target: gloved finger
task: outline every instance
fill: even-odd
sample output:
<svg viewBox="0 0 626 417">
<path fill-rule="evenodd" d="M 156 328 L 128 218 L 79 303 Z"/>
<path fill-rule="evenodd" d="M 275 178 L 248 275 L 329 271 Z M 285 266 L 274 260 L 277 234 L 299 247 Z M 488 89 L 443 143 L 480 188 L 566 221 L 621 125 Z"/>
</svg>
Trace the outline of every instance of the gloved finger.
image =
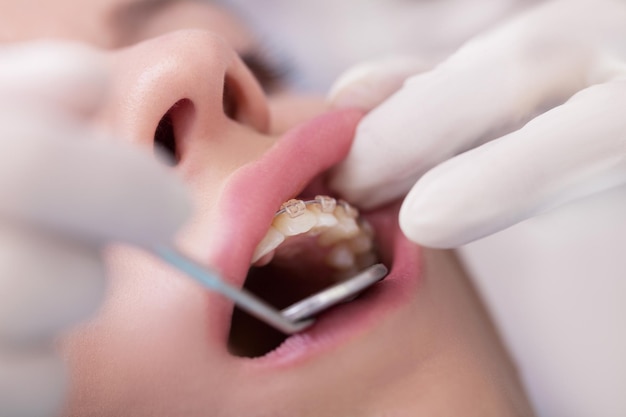
<svg viewBox="0 0 626 417">
<path fill-rule="evenodd" d="M 335 171 L 330 186 L 347 199 L 365 208 L 371 208 L 404 195 L 423 174 L 446 159 L 518 128 L 535 114 L 566 99 L 603 76 L 605 63 L 604 48 L 598 46 L 601 41 L 595 32 L 625 32 L 624 25 L 602 17 L 588 19 L 592 28 L 585 26 L 589 15 L 577 10 L 568 14 L 565 2 L 556 2 L 560 9 L 542 9 L 472 41 L 432 71 L 410 78 L 399 91 L 365 117 L 358 127 L 351 151 L 347 158 Z M 605 31 L 600 24 L 612 28 Z"/>
<path fill-rule="evenodd" d="M 331 186 L 349 200 L 365 208 L 371 208 L 404 195 L 421 175 L 439 163 L 485 140 L 491 131 L 503 129 L 525 118 L 549 96 L 554 96 L 556 84 L 561 85 L 563 80 L 553 84 L 556 79 L 540 81 L 530 75 L 541 71 L 529 71 L 525 74 L 511 67 L 504 67 L 488 57 L 484 57 L 480 65 L 471 65 L 465 69 L 460 57 L 429 73 L 411 78 L 400 91 L 366 116 L 357 128 L 354 142 L 348 157 L 335 171 Z M 575 82 L 568 90 L 572 93 L 582 86 Z M 517 81 L 511 82 L 510 74 L 519 73 Z"/>
<path fill-rule="evenodd" d="M 169 242 L 190 211 L 190 199 L 181 179 L 165 166 L 140 150 L 97 135 L 80 125 L 46 112 L 27 112 L 19 108 L 3 108 L 0 162 L 0 217 L 39 225 L 65 235 L 109 241 L 125 241 L 142 245 L 148 245 Z"/>
<path fill-rule="evenodd" d="M 78 242 L 61 240 L 57 235 L 53 237 L 19 227 L 4 224 L 0 231 L 0 345 L 25 346 L 49 340 L 61 330 L 93 313 L 103 297 L 105 273 L 98 246 L 91 246 Z"/>
<path fill-rule="evenodd" d="M 349 69 L 340 76 L 331 88 L 327 99 L 332 108 L 357 108 L 368 111 L 376 107 L 398 90 L 400 89 L 405 80 L 411 76 L 431 69 L 433 64 L 415 57 L 405 56 L 395 56 L 380 60 L 361 63 Z"/>
<path fill-rule="evenodd" d="M 66 41 L 34 41 L 0 46 L 0 93 L 4 99 L 27 101 L 33 103 L 45 104 L 51 108 L 77 116 L 85 116 L 95 111 L 101 103 L 107 87 L 108 75 L 108 63 L 104 55 L 85 45 Z"/>
<path fill-rule="evenodd" d="M 67 377 L 62 361 L 51 351 L 44 350 L 40 351 L 9 351 L 0 348 L 0 417 L 47 417 L 56 415 L 61 408 L 66 391 Z"/>
<path fill-rule="evenodd" d="M 400 227 L 410 239 L 422 245 L 445 248 L 456 247 L 496 232 L 544 211 L 583 196 L 626 182 L 626 120 L 623 113 L 626 106 L 626 80 L 591 87 L 577 94 L 566 103 L 538 117 L 521 129 L 506 136 L 444 162 L 424 175 L 405 199 L 400 214 Z"/>
</svg>

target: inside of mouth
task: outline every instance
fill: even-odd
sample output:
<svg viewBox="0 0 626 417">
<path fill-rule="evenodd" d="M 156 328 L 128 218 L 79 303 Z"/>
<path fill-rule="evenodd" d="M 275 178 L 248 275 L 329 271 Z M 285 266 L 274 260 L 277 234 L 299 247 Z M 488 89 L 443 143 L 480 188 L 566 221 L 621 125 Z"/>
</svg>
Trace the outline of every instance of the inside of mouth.
<svg viewBox="0 0 626 417">
<path fill-rule="evenodd" d="M 314 228 L 311 232 L 289 237 L 272 252 L 271 262 L 263 266 L 254 266 L 249 269 L 244 288 L 274 307 L 280 310 L 356 274 L 355 268 L 362 269 L 376 262 L 372 257 L 373 250 L 355 255 L 355 265 L 351 268 L 341 270 L 339 262 L 328 260 L 334 256 L 329 256 L 338 246 L 354 240 L 354 235 L 334 245 L 319 244 L 329 237 Z M 276 348 L 286 340 L 288 336 L 235 307 L 232 318 L 228 344 L 230 353 L 237 356 L 253 358 L 263 356 Z M 329 231 L 336 234 L 338 229 L 336 227 Z"/>
<path fill-rule="evenodd" d="M 298 256 L 287 258 L 276 256 L 270 264 L 262 267 L 251 267 L 247 276 L 244 288 L 274 307 L 278 309 L 283 309 L 304 298 L 332 285 L 335 281 L 330 278 L 332 271 L 318 259 L 320 255 L 315 249 L 306 254 L 304 250 L 300 251 Z M 257 357 L 262 356 L 279 346 L 288 336 L 236 307 L 232 319 L 229 340 L 229 349 L 232 354 L 243 357 Z M 312 245 L 305 244 L 303 247 L 310 249 Z"/>
</svg>

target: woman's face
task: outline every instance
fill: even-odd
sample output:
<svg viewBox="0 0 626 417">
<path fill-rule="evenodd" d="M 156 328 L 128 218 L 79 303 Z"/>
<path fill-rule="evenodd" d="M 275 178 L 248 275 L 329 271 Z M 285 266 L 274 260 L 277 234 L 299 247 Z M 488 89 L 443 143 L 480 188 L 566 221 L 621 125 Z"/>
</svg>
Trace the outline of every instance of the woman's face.
<svg viewBox="0 0 626 417">
<path fill-rule="evenodd" d="M 527 415 L 528 407 L 513 371 L 480 305 L 450 253 L 420 250 L 407 242 L 396 227 L 397 204 L 367 215 L 376 230 L 382 258 L 392 271 L 386 280 L 362 297 L 323 316 L 312 329 L 287 339 L 277 350 L 265 343 L 267 328 L 250 338 L 253 330 L 230 336 L 233 303 L 204 289 L 141 250 L 119 245 L 107 249 L 109 284 L 106 301 L 98 316 L 63 339 L 62 346 L 71 366 L 71 388 L 67 416 L 389 416 L 444 415 L 484 416 Z M 169 151 L 173 170 L 185 179 L 193 193 L 195 213 L 175 242 L 186 254 L 217 270 L 235 286 L 243 286 L 256 245 L 264 236 L 280 203 L 294 197 L 331 193 L 324 186 L 324 173 L 346 155 L 360 113 L 353 111 L 325 114 L 283 134 L 286 129 L 324 111 L 322 101 L 279 94 L 267 95 L 262 88 L 276 87 L 276 73 L 263 62 L 260 46 L 242 23 L 210 2 L 158 0 L 32 0 L 28 3 L 0 0 L 1 39 L 11 42 L 50 37 L 82 41 L 92 45 L 107 57 L 111 70 L 110 92 L 91 122 L 151 153 L 156 146 Z M 259 283 L 268 298 L 294 284 L 270 280 Z M 293 256 L 304 261 L 312 255 L 308 252 Z"/>
</svg>

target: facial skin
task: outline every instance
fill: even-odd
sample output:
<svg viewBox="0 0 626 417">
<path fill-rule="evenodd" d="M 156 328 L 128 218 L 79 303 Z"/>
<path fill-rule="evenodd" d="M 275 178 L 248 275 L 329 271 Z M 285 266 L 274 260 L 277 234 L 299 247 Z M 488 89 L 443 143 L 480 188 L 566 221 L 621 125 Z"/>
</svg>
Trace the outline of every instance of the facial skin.
<svg viewBox="0 0 626 417">
<path fill-rule="evenodd" d="M 454 257 L 448 252 L 423 250 L 421 262 L 424 266 L 417 291 L 368 330 L 355 335 L 326 352 L 287 366 L 260 366 L 252 360 L 230 355 L 222 337 L 211 330 L 229 317 L 208 314 L 209 307 L 229 303 L 169 269 L 140 250 L 117 245 L 108 249 L 110 281 L 105 304 L 95 319 L 64 337 L 61 344 L 70 366 L 72 387 L 65 415 L 72 416 L 387 416 L 451 415 L 456 416 L 526 416 L 532 414 L 512 367 L 485 312 Z M 90 122 L 152 153 L 156 127 L 169 110 L 176 138 L 178 163 L 172 168 L 186 180 L 195 198 L 195 215 L 181 233 L 177 244 L 184 252 L 211 265 L 226 252 L 217 249 L 215 231 L 219 222 L 218 203 L 226 185 L 241 169 L 266 153 L 286 128 L 324 110 L 322 102 L 283 95 L 268 98 L 237 56 L 258 47 L 247 29 L 227 12 L 207 3 L 191 1 L 75 0 L 35 0 L 25 3 L 0 1 L 1 40 L 11 42 L 51 37 L 85 42 L 99 49 L 111 62 L 111 93 Z M 237 86 L 235 121 L 225 115 L 222 97 L 225 77 Z"/>
</svg>

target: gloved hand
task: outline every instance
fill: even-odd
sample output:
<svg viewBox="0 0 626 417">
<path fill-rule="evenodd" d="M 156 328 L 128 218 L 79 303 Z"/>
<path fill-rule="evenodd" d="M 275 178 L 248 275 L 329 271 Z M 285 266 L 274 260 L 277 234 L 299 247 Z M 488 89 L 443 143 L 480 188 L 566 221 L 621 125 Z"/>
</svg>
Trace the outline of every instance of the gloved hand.
<svg viewBox="0 0 626 417">
<path fill-rule="evenodd" d="M 354 106 L 369 109 L 382 102 L 365 117 L 358 128 L 354 145 L 346 161 L 336 169 L 330 185 L 352 202 L 366 208 L 373 208 L 409 193 L 403 203 L 399 219 L 402 230 L 413 241 L 431 247 L 455 247 L 498 231 L 553 207 L 626 181 L 626 3 L 618 0 L 554 0 L 545 3 L 468 42 L 457 52 L 432 70 L 409 77 L 401 88 L 390 97 L 386 86 L 379 90 L 375 81 L 398 77 L 399 68 L 373 64 L 350 71 L 337 82 L 330 99 L 337 106 Z"/>
<path fill-rule="evenodd" d="M 102 244 L 109 241 L 123 241 L 141 245 L 170 242 L 175 232 L 190 211 L 188 196 L 181 182 L 148 155 L 107 139 L 87 127 L 86 118 L 97 109 L 106 88 L 106 64 L 95 53 L 76 45 L 40 43 L 0 48 L 0 195 L 0 416 L 50 416 L 59 411 L 63 400 L 66 384 L 63 366 L 53 349 L 54 339 L 65 327 L 94 312 L 103 297 L 104 271 L 100 251 Z"/>
</svg>

